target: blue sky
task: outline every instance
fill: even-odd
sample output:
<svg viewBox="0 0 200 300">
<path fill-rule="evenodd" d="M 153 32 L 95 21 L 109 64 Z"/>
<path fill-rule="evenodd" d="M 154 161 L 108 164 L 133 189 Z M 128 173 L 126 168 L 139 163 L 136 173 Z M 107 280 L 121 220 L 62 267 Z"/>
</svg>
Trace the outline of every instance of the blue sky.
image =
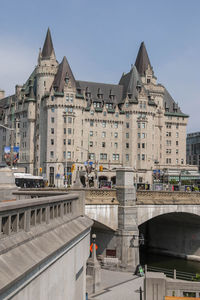
<svg viewBox="0 0 200 300">
<path fill-rule="evenodd" d="M 112 83 L 118 83 L 122 73 L 129 71 L 131 64 L 135 62 L 140 43 L 144 41 L 155 73 L 160 83 L 164 84 L 184 113 L 190 114 L 188 132 L 200 131 L 199 117 L 200 105 L 199 81 L 200 61 L 200 0 L 189 1 L 183 0 L 146 0 L 142 1 L 128 0 L 53 0 L 36 0 L 32 1 L 26 0 L 1 0 L 0 37 L 0 89 L 4 89 L 8 95 L 14 92 L 15 85 L 24 83 L 36 64 L 39 47 L 42 47 L 48 26 L 50 27 L 56 55 L 59 61 L 66 55 L 76 79 Z"/>
</svg>

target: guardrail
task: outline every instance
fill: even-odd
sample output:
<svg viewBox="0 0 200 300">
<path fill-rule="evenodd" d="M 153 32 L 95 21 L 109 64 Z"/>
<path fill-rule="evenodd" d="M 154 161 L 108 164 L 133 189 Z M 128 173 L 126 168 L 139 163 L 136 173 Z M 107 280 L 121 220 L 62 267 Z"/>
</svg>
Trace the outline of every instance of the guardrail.
<svg viewBox="0 0 200 300">
<path fill-rule="evenodd" d="M 146 265 L 142 267 L 144 268 L 144 270 L 148 272 L 159 272 L 163 273 L 168 277 L 170 278 L 183 280 L 190 281 L 196 281 L 198 280 L 197 275 L 196 273 L 191 273 L 187 272 L 179 271 L 175 269 L 171 269 L 161 268 L 153 266 Z"/>
<path fill-rule="evenodd" d="M 62 219 L 66 217 L 68 220 L 80 215 L 79 208 L 77 204 L 79 197 L 77 194 L 65 194 L 61 195 L 32 199 L 28 199 L 3 203 L 0 204 L 0 239 L 4 238 L 20 231 L 24 231 L 26 232 L 30 231 L 37 226 L 43 224 L 49 224 L 57 219 Z"/>
</svg>

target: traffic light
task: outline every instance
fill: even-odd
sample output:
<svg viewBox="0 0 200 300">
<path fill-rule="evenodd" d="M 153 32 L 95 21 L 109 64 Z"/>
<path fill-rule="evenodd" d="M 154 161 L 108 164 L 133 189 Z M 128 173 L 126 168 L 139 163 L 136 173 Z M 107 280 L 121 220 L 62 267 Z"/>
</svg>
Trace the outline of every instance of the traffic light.
<svg viewBox="0 0 200 300">
<path fill-rule="evenodd" d="M 71 171 L 72 173 L 75 169 L 75 164 L 72 164 Z"/>
<path fill-rule="evenodd" d="M 42 172 L 42 168 L 40 166 L 39 170 L 41 174 Z"/>
<path fill-rule="evenodd" d="M 102 172 L 103 170 L 103 166 L 101 164 L 99 167 L 99 171 Z"/>
</svg>

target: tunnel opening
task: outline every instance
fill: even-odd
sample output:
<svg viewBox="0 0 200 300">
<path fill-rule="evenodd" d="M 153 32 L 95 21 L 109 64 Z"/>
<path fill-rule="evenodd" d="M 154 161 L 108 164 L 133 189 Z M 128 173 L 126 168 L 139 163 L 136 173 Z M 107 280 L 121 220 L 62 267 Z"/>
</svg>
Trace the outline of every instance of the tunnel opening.
<svg viewBox="0 0 200 300">
<path fill-rule="evenodd" d="M 182 271 L 200 272 L 200 216 L 190 213 L 176 212 L 174 213 L 168 213 L 153 218 L 144 223 L 139 226 L 140 237 L 140 263 L 170 269 L 175 269 Z"/>
</svg>

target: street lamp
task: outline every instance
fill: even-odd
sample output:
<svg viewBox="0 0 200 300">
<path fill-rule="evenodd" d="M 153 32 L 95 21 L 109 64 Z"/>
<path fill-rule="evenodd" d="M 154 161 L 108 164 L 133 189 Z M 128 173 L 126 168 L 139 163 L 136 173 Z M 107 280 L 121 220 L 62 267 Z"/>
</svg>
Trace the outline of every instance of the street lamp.
<svg viewBox="0 0 200 300">
<path fill-rule="evenodd" d="M 13 134 L 15 129 L 14 128 L 10 128 L 1 124 L 0 123 L 0 127 L 4 128 L 4 129 L 12 131 L 11 132 L 11 145 L 10 149 L 11 147 L 10 152 L 10 165 L 12 170 L 13 164 Z"/>
<path fill-rule="evenodd" d="M 90 157 L 89 146 L 88 144 L 88 149 L 78 146 L 77 146 L 76 150 L 78 151 L 80 149 L 86 151 L 87 151 L 87 164 L 89 163 Z M 95 166 L 95 171 L 94 171 L 96 176 L 97 184 L 97 188 L 98 186 L 98 166 L 96 165 L 97 161 L 96 163 L 96 156 L 94 152 Z M 89 178 L 90 168 L 87 166 L 89 165 L 85 166 L 87 174 L 87 182 L 89 186 Z"/>
</svg>

